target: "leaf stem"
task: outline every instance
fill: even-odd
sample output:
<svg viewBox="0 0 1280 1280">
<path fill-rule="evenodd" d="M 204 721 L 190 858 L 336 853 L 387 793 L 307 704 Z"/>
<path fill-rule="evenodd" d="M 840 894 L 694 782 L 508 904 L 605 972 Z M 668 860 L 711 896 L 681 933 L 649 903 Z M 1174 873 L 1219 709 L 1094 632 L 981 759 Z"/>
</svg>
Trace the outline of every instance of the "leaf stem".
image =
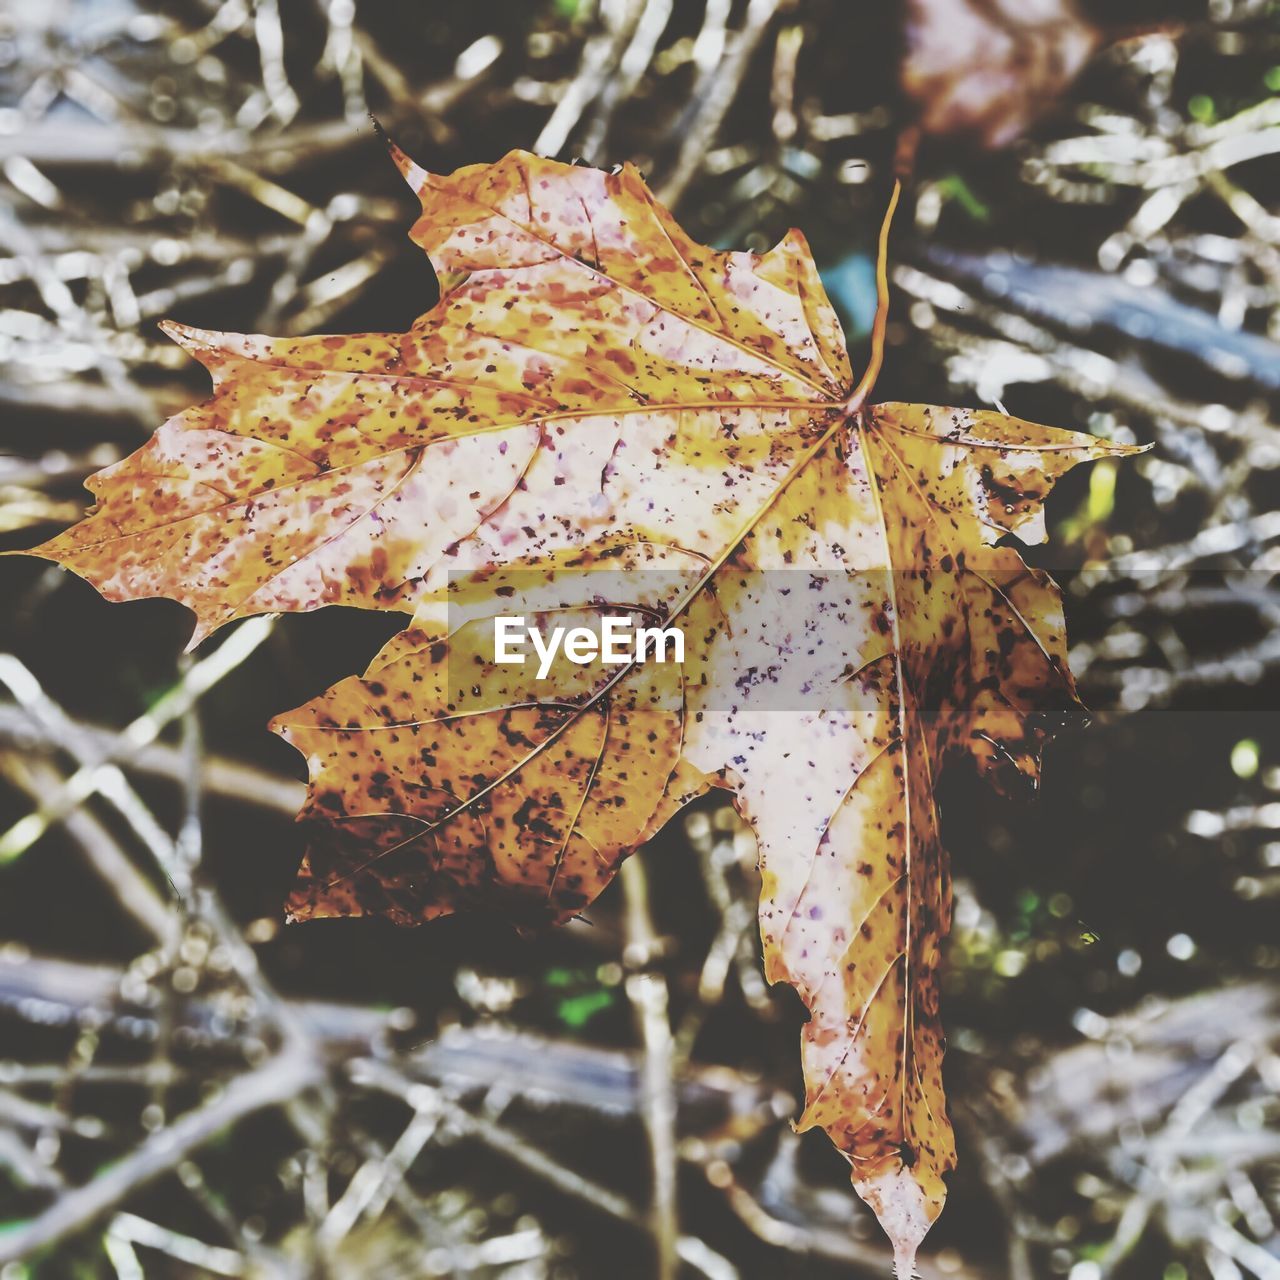
<svg viewBox="0 0 1280 1280">
<path fill-rule="evenodd" d="M 891 225 L 901 192 L 901 182 L 896 177 L 879 235 L 876 268 L 877 305 L 872 329 L 870 357 L 865 372 L 843 407 L 846 417 L 851 417 L 860 410 L 872 391 L 882 367 L 888 316 L 889 296 L 887 273 L 888 239 Z"/>
</svg>

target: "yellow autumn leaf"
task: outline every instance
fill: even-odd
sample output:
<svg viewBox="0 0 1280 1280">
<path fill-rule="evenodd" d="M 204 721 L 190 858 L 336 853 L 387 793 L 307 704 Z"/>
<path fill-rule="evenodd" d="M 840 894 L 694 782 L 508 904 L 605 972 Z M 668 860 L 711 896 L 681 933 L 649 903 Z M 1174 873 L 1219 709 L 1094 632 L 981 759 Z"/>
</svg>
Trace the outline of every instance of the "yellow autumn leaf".
<svg viewBox="0 0 1280 1280">
<path fill-rule="evenodd" d="M 630 166 L 610 174 L 514 152 L 498 162 L 434 176 L 393 152 L 424 210 L 413 230 L 441 279 L 442 299 L 405 334 L 277 339 L 168 328 L 214 374 L 213 398 L 165 423 L 146 447 L 90 480 L 98 505 L 84 521 L 36 551 L 77 571 L 112 600 L 167 595 L 196 610 L 198 639 L 233 618 L 340 603 L 416 614 L 369 667 L 275 725 L 308 758 L 310 850 L 288 908 L 293 919 L 377 913 L 407 925 L 459 910 L 500 909 L 520 921 L 563 919 L 590 904 L 625 858 L 693 794 L 726 786 L 760 842 L 761 930 L 767 976 L 794 986 L 810 1013 L 802 1044 L 806 1093 L 799 1128 L 822 1127 L 850 1162 L 854 1185 L 883 1223 L 904 1278 L 942 1204 L 955 1153 L 942 1085 L 938 973 L 952 899 L 934 800 L 937 775 L 954 753 L 968 753 L 998 781 L 1037 776 L 1042 743 L 1075 705 L 1058 589 L 1006 543 L 1044 540 L 1043 498 L 1073 464 L 1131 449 L 992 412 L 868 401 L 884 344 L 885 235 L 873 363 L 856 386 L 838 321 L 798 231 L 765 255 L 716 251 L 691 242 Z M 681 629 L 680 661 L 578 659 L 560 651 L 541 671 L 495 660 L 495 625 L 514 613 L 533 626 L 602 635 L 611 617 Z"/>
</svg>

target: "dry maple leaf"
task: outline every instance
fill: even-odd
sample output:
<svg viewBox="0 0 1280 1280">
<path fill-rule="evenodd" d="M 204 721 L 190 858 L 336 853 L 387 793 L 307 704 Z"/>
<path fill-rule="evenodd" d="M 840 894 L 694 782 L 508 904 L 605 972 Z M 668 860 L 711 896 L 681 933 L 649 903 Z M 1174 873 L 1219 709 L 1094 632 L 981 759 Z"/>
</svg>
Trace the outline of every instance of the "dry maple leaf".
<svg viewBox="0 0 1280 1280">
<path fill-rule="evenodd" d="M 434 176 L 392 151 L 424 209 L 412 233 L 438 271 L 443 297 L 407 334 L 275 339 L 167 329 L 213 372 L 214 397 L 168 421 L 147 446 L 88 482 L 99 503 L 85 521 L 40 548 L 115 599 L 169 595 L 197 611 L 196 640 L 234 617 L 337 603 L 417 612 L 361 679 L 349 678 L 275 726 L 308 757 L 310 850 L 288 908 L 293 919 L 377 913 L 410 924 L 458 910 L 497 906 L 523 921 L 567 918 L 593 900 L 625 857 L 690 796 L 711 784 L 729 788 L 759 840 L 766 973 L 795 987 L 811 1014 L 802 1036 L 806 1100 L 799 1127 L 822 1126 L 851 1163 L 854 1184 L 888 1231 L 902 1277 L 941 1207 L 955 1152 L 943 1094 L 937 972 L 951 895 L 934 802 L 935 775 L 952 752 L 969 752 L 990 773 L 1036 775 L 1041 745 L 1073 703 L 1058 590 L 1003 541 L 1044 539 L 1041 502 L 1056 478 L 1075 463 L 1127 448 L 989 412 L 866 402 L 884 348 L 886 227 L 880 242 L 880 309 L 869 370 L 855 387 L 839 324 L 799 232 L 763 255 L 714 251 L 691 242 L 630 166 L 611 175 L 514 152 L 498 162 Z M 538 621 L 571 618 L 590 628 L 608 614 L 680 623 L 691 643 L 682 663 L 556 664 L 545 679 L 494 663 L 483 642 L 493 619 L 519 604 Z"/>
</svg>

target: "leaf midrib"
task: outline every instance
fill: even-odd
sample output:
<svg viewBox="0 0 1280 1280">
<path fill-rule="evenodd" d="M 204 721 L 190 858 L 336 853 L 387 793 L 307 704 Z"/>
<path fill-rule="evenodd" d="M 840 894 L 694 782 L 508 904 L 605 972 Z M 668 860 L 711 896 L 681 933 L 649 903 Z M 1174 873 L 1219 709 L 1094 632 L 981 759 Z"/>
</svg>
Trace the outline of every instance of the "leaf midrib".
<svg viewBox="0 0 1280 1280">
<path fill-rule="evenodd" d="M 421 452 L 459 440 L 485 435 L 539 428 L 545 423 L 559 420 L 598 417 L 606 418 L 645 414 L 704 412 L 728 413 L 738 409 L 777 409 L 794 413 L 812 413 L 815 408 L 828 413 L 834 406 L 802 401 L 697 401 L 685 404 L 637 405 L 601 410 L 564 411 L 533 418 L 475 428 L 383 450 L 362 458 L 299 477 L 284 484 L 258 488 L 189 514 L 110 536 L 77 544 L 76 552 L 88 551 L 219 513 L 265 495 L 270 496 L 282 493 L 406 453 Z M 277 441 L 228 431 L 219 433 L 272 447 L 301 459 L 305 456 Z M 210 482 L 194 477 L 159 476 L 163 479 L 193 481 L 218 491 Z M 191 430 L 216 430 L 206 426 Z M 307 459 L 308 465 L 319 466 L 314 461 Z M 541 444 L 534 446 L 534 457 Z"/>
</svg>

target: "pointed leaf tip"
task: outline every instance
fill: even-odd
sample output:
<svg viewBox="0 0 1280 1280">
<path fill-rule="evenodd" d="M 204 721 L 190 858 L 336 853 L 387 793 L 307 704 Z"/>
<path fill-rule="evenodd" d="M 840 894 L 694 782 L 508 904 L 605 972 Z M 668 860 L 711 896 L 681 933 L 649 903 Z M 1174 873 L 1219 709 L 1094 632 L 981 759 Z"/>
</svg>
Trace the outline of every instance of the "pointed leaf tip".
<svg viewBox="0 0 1280 1280">
<path fill-rule="evenodd" d="M 894 1264 L 895 1280 L 914 1280 L 918 1274 L 915 1269 L 915 1262 L 918 1248 L 914 1245 L 900 1244 L 895 1247 Z"/>
<path fill-rule="evenodd" d="M 370 114 L 370 119 L 377 134 L 386 147 L 393 162 L 408 185 L 416 192 L 420 190 L 428 176 L 427 172 L 406 154 L 389 135 L 376 117 Z"/>
<path fill-rule="evenodd" d="M 211 373 L 216 384 L 221 376 L 219 368 L 221 360 L 227 355 L 240 354 L 252 358 L 252 338 L 246 335 L 222 333 L 189 325 L 167 319 L 158 323 L 162 332 Z"/>
<path fill-rule="evenodd" d="M 163 333 L 177 344 L 188 350 L 201 345 L 211 345 L 212 333 L 206 330 L 187 325 L 171 319 L 165 319 L 158 322 L 158 326 Z"/>
</svg>

